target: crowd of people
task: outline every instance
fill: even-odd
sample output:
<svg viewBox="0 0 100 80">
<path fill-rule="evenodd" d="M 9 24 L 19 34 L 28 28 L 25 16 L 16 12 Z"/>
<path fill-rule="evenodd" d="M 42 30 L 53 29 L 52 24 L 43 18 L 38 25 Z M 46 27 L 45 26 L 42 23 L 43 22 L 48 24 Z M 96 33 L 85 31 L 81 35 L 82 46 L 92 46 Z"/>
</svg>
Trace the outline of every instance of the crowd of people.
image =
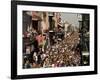
<svg viewBox="0 0 100 80">
<path fill-rule="evenodd" d="M 58 33 L 58 35 L 56 31 L 56 35 L 53 36 L 51 42 L 50 39 L 49 33 L 42 34 L 38 32 L 34 29 L 30 30 L 32 31 L 26 32 L 23 34 L 23 67 L 24 69 L 31 68 L 39 68 L 44 67 L 42 68 L 55 67 L 59 67 L 76 66 L 80 66 L 81 64 L 81 53 L 80 55 L 81 51 L 79 46 L 80 40 L 79 34 L 80 35 L 78 31 L 74 31 L 66 33 L 66 35 L 68 36 L 64 37 L 64 34 L 59 34 L 60 32 Z M 52 41 L 55 43 L 51 44 L 49 43 L 52 43 Z M 61 28 L 60 31 L 62 31 Z"/>
</svg>

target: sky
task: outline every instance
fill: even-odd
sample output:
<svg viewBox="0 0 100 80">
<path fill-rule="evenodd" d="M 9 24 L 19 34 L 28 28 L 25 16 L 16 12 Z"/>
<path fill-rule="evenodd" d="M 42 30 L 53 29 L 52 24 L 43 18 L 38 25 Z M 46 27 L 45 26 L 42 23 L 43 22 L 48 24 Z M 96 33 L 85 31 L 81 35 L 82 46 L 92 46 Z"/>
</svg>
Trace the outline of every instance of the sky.
<svg viewBox="0 0 100 80">
<path fill-rule="evenodd" d="M 66 21 L 74 26 L 75 26 L 79 27 L 78 16 L 77 18 L 77 13 L 61 13 L 61 17 L 62 21 Z"/>
</svg>

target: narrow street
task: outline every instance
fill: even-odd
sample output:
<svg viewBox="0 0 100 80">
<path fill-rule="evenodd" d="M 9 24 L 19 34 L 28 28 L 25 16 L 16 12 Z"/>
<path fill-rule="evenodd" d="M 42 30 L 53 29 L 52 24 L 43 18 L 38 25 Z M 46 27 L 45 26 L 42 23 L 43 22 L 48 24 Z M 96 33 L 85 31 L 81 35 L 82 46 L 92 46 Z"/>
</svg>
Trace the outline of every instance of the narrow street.
<svg viewBox="0 0 100 80">
<path fill-rule="evenodd" d="M 74 66 L 78 66 L 89 65 L 89 19 L 89 15 L 87 14 L 80 14 L 74 13 L 76 14 L 69 13 L 51 12 L 47 12 L 29 11 L 23 11 L 23 67 L 24 69 L 31 68 L 39 68 L 44 67 L 42 68 L 55 67 L 63 67 Z M 84 54 L 83 52 L 84 52 L 88 53 L 88 54 Z"/>
</svg>

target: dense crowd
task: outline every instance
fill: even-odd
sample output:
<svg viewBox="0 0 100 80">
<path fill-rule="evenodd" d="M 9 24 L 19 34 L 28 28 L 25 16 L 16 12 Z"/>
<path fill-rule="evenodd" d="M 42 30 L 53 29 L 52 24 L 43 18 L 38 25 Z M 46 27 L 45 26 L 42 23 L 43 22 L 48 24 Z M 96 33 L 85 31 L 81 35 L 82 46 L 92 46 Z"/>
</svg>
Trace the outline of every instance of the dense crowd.
<svg viewBox="0 0 100 80">
<path fill-rule="evenodd" d="M 63 37 L 61 36 L 62 34 L 54 35 L 52 39 L 53 43 L 54 42 L 51 46 L 50 43 L 52 43 L 49 38 L 48 33 L 44 34 L 43 34 L 36 32 L 37 31 L 33 29 L 32 31 L 28 32 L 23 35 L 23 41 L 24 39 L 23 44 L 24 48 L 23 49 L 23 68 L 38 68 L 42 67 L 46 68 L 51 67 L 58 67 L 75 66 L 80 66 L 81 64 L 81 53 L 80 55 L 81 51 L 79 46 L 80 40 L 80 39 L 78 31 L 74 31 L 66 33 L 67 36 L 65 38 L 63 34 Z M 59 37 L 60 36 L 62 37 Z"/>
</svg>

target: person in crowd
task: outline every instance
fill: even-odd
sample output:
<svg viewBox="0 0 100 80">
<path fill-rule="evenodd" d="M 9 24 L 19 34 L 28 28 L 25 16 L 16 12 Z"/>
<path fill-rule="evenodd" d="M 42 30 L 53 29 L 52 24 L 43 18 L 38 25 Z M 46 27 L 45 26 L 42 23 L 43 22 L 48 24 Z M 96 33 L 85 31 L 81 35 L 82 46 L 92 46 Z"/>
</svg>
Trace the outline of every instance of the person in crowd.
<svg viewBox="0 0 100 80">
<path fill-rule="evenodd" d="M 43 43 L 44 37 L 42 33 L 38 33 L 40 34 L 36 36 L 36 39 L 38 42 L 39 47 L 43 49 Z"/>
<path fill-rule="evenodd" d="M 24 65 L 25 70 L 27 68 L 32 68 L 32 66 L 30 62 L 28 61 L 30 60 L 26 60 L 25 64 Z"/>
<path fill-rule="evenodd" d="M 26 56 L 28 59 L 29 57 L 31 52 L 30 51 L 30 46 L 26 46 L 26 53 L 23 55 Z"/>
</svg>

